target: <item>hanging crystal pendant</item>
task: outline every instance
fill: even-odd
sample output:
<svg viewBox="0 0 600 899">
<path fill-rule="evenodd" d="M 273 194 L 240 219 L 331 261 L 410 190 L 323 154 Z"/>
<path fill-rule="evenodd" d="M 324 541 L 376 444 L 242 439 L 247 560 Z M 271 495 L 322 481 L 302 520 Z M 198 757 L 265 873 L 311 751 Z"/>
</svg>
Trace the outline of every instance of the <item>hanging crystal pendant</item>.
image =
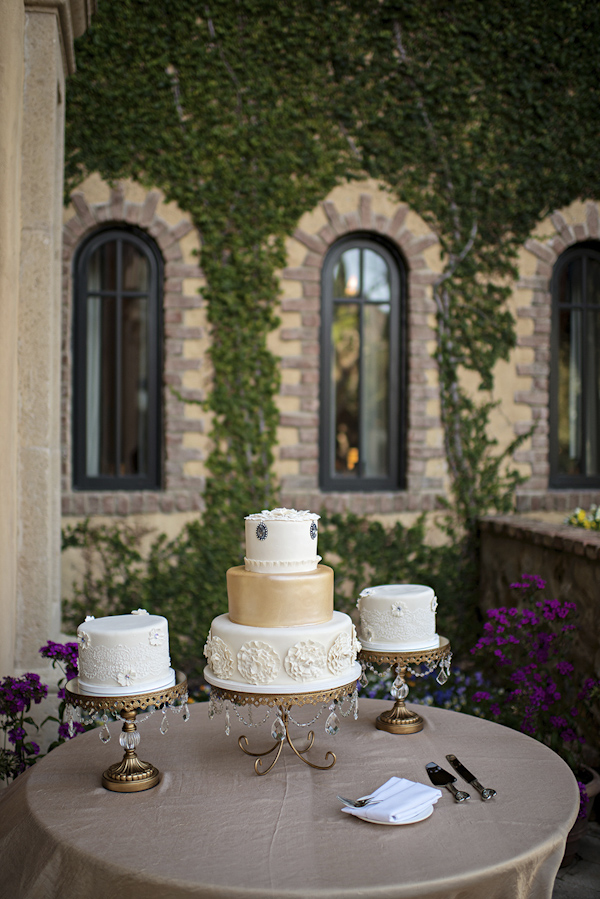
<svg viewBox="0 0 600 899">
<path fill-rule="evenodd" d="M 229 708 L 226 709 L 225 722 L 225 732 L 228 737 L 230 734 L 230 719 Z"/>
<path fill-rule="evenodd" d="M 273 726 L 271 730 L 271 736 L 275 741 L 280 742 L 285 738 L 286 733 L 285 729 L 285 725 L 280 715 L 278 714 L 274 722 Z"/>
<path fill-rule="evenodd" d="M 70 739 L 74 737 L 74 721 L 73 723 L 75 708 L 67 703 L 65 710 L 65 718 L 68 724 L 68 735 Z"/>
<path fill-rule="evenodd" d="M 366 674 L 366 670 L 363 668 L 362 672 L 359 678 L 359 682 L 362 687 L 364 687 L 368 686 L 368 679 Z"/>
<path fill-rule="evenodd" d="M 439 672 L 436 678 L 437 684 L 444 685 L 449 678 L 449 670 L 450 666 L 449 659 L 441 659 L 439 665 Z"/>
<path fill-rule="evenodd" d="M 166 734 L 169 728 L 169 724 L 166 712 L 163 708 L 163 716 L 160 727 L 160 732 L 162 735 Z"/>
<path fill-rule="evenodd" d="M 209 719 L 213 719 L 216 713 L 216 710 L 214 701 L 212 695 L 211 695 L 209 700 L 208 707 L 208 713 Z"/>
<path fill-rule="evenodd" d="M 110 732 L 106 722 L 105 722 L 100 730 L 99 735 L 100 740 L 105 744 L 109 742 L 111 738 Z"/>
<path fill-rule="evenodd" d="M 351 707 L 353 711 L 353 716 L 356 721 L 358 717 L 358 691 L 355 689 L 352 695 L 351 703 Z"/>
<path fill-rule="evenodd" d="M 334 736 L 338 733 L 339 729 L 339 719 L 334 709 L 330 714 L 327 719 L 325 725 L 325 730 L 328 735 Z"/>
<path fill-rule="evenodd" d="M 190 712 L 188 704 L 186 702 L 183 707 L 182 718 L 183 716 L 183 721 L 186 722 L 190 719 Z"/>
</svg>

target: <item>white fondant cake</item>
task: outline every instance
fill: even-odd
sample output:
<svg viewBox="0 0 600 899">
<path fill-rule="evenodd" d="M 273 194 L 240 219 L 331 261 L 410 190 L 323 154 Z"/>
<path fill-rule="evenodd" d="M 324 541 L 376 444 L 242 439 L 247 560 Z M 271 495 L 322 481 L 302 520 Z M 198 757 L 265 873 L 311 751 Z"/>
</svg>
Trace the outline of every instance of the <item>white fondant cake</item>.
<svg viewBox="0 0 600 899">
<path fill-rule="evenodd" d="M 170 664 L 168 622 L 164 617 L 150 614 L 140 609 L 130 614 L 98 618 L 88 617 L 77 629 L 79 664 L 79 685 L 82 692 L 96 695 L 115 696 L 146 693 L 167 688 L 175 684 L 175 673 Z"/>
<path fill-rule="evenodd" d="M 246 570 L 263 573 L 311 571 L 316 568 L 321 557 L 317 555 L 318 515 L 307 511 L 298 511 L 291 509 L 279 508 L 270 511 L 266 510 L 246 517 L 245 522 L 246 556 L 244 560 Z"/>
<path fill-rule="evenodd" d="M 327 566 L 320 565 L 317 553 L 317 514 L 287 509 L 275 509 L 248 516 L 245 520 L 246 536 L 246 564 L 227 570 L 229 614 L 219 616 L 213 620 L 204 651 L 209 664 L 204 675 L 209 682 L 247 690 L 249 686 L 270 692 L 299 690 L 305 692 L 342 686 L 361 674 L 356 659 L 360 647 L 350 616 L 333 611 L 333 571 Z"/>
<path fill-rule="evenodd" d="M 256 686 L 275 684 L 300 689 L 318 689 L 325 683 L 344 674 L 351 675 L 358 649 L 354 626 L 349 616 L 335 611 L 330 621 L 324 624 L 285 628 L 257 628 L 234 624 L 226 613 L 213 619 L 205 650 L 212 673 L 221 680 Z"/>
<path fill-rule="evenodd" d="M 423 585 L 400 584 L 373 586 L 362 591 L 357 603 L 360 614 L 359 634 L 361 642 L 365 649 L 406 651 L 433 648 L 439 646 L 439 638 L 436 632 L 436 617 L 437 599 L 432 588 Z"/>
</svg>

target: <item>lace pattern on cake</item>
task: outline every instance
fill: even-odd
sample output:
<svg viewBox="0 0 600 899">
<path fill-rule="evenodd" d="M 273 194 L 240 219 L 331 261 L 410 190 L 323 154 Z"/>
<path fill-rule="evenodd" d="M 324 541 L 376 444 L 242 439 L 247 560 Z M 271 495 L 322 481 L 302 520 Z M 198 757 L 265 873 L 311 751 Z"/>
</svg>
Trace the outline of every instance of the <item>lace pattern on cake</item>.
<svg viewBox="0 0 600 899">
<path fill-rule="evenodd" d="M 342 633 L 337 636 L 329 650 L 327 657 L 327 665 L 330 672 L 335 675 L 340 674 L 351 666 L 356 657 L 352 637 L 347 633 Z"/>
<path fill-rule="evenodd" d="M 297 643 L 289 649 L 285 659 L 284 666 L 287 673 L 292 679 L 304 682 L 320 678 L 326 673 L 327 655 L 324 645 L 309 639 Z"/>
<path fill-rule="evenodd" d="M 412 611 L 405 610 L 400 617 L 395 617 L 392 612 L 369 609 L 362 609 L 361 614 L 361 630 L 364 639 L 370 642 L 382 640 L 401 643 L 424 640 L 435 637 L 435 615 L 428 609 L 419 609 Z"/>
<path fill-rule="evenodd" d="M 167 646 L 157 647 L 141 643 L 134 646 L 126 646 L 122 644 L 109 648 L 104 645 L 84 647 L 80 647 L 79 660 L 80 676 L 86 681 L 116 682 L 124 686 L 119 679 L 119 674 L 123 677 L 135 675 L 136 680 L 163 675 L 170 666 L 170 658 Z"/>
<path fill-rule="evenodd" d="M 211 635 L 210 631 L 204 649 L 204 653 L 212 670 L 217 677 L 221 677 L 225 679 L 231 679 L 235 665 L 234 658 L 226 643 L 219 637 Z"/>
<path fill-rule="evenodd" d="M 244 679 L 253 684 L 268 684 L 274 680 L 281 668 L 281 660 L 276 650 L 266 642 L 260 641 L 249 641 L 242 645 L 237 655 L 238 670 Z"/>
</svg>

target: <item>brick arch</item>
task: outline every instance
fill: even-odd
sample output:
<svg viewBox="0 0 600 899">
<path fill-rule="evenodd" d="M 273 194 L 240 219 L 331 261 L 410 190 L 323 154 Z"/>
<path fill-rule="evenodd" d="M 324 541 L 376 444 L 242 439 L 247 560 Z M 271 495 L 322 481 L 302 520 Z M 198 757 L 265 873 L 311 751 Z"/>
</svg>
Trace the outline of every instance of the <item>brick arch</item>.
<svg viewBox="0 0 600 899">
<path fill-rule="evenodd" d="M 185 263 L 180 241 L 194 228 L 187 218 L 172 227 L 156 213 L 161 196 L 157 191 L 149 192 L 142 203 L 127 202 L 122 186 L 118 185 L 105 203 L 89 204 L 83 192 L 74 192 L 70 198 L 76 213 L 63 226 L 61 372 L 62 384 L 61 407 L 61 448 L 62 511 L 64 515 L 124 515 L 143 513 L 201 510 L 203 506 L 204 479 L 184 475 L 184 464 L 186 460 L 202 458 L 199 451 L 185 448 L 183 444 L 184 432 L 192 430 L 202 431 L 202 421 L 185 418 L 185 403 L 174 396 L 169 387 L 175 387 L 184 399 L 200 399 L 195 392 L 182 388 L 181 375 L 184 370 L 200 367 L 200 360 L 184 357 L 184 341 L 201 338 L 198 329 L 182 326 L 184 309 L 202 305 L 201 296 L 183 296 L 183 283 L 185 278 L 200 278 L 203 274 L 198 266 Z M 94 492 L 72 491 L 72 443 L 71 436 L 72 380 L 71 342 L 72 328 L 72 271 L 74 258 L 83 241 L 101 226 L 108 224 L 134 226 L 143 230 L 154 240 L 164 260 L 163 305 L 165 346 L 163 399 L 165 459 L 162 491 L 110 491 Z"/>
<path fill-rule="evenodd" d="M 305 508 L 325 507 L 332 511 L 350 510 L 363 514 L 382 514 L 435 508 L 437 495 L 444 490 L 444 454 L 439 407 L 436 365 L 431 355 L 430 342 L 435 340 L 434 322 L 435 308 L 430 288 L 439 274 L 431 269 L 423 253 L 439 242 L 433 233 L 416 234 L 409 224 L 409 206 L 400 203 L 390 217 L 375 211 L 371 194 L 362 193 L 355 209 L 342 214 L 331 199 L 320 203 L 327 222 L 311 232 L 298 228 L 292 238 L 306 250 L 301 266 L 285 268 L 282 280 L 298 284 L 297 296 L 282 299 L 282 312 L 300 313 L 301 326 L 292 328 L 282 327 L 279 334 L 281 341 L 301 341 L 301 355 L 282 355 L 281 367 L 296 373 L 296 383 L 282 383 L 281 396 L 297 398 L 299 409 L 294 412 L 281 412 L 280 427 L 297 432 L 297 440 L 278 447 L 281 461 L 296 460 L 299 474 L 281 476 L 282 501 L 286 505 Z M 407 286 L 408 409 L 407 436 L 407 490 L 379 493 L 321 493 L 318 486 L 319 428 L 319 362 L 321 274 L 325 258 L 330 247 L 341 238 L 355 232 L 376 234 L 397 247 L 406 264 Z M 431 414 L 430 402 L 437 406 L 438 412 Z M 430 462 L 436 467 L 436 473 L 432 476 Z M 293 290 L 291 283 L 285 294 Z"/>
<path fill-rule="evenodd" d="M 587 240 L 600 240 L 600 217 L 597 204 L 590 200 L 583 205 L 579 218 L 569 223 L 562 211 L 554 211 L 549 219 L 554 232 L 545 239 L 531 238 L 526 241 L 525 248 L 535 259 L 535 269 L 533 275 L 518 280 L 517 287 L 531 290 L 531 303 L 517 309 L 518 317 L 530 319 L 533 323 L 532 335 L 518 337 L 516 346 L 532 348 L 534 363 L 517 365 L 517 376 L 531 378 L 531 387 L 527 390 L 516 391 L 515 400 L 529 406 L 531 415 L 528 421 L 519 422 L 515 428 L 515 434 L 524 433 L 535 425 L 530 448 L 515 454 L 515 461 L 529 463 L 532 474 L 525 486 L 517 491 L 517 510 L 521 512 L 544 510 L 568 511 L 578 505 L 585 506 L 600 501 L 600 492 L 596 490 L 549 490 L 549 388 L 551 357 L 551 322 L 552 306 L 551 283 L 554 267 L 562 253 L 570 247 Z"/>
</svg>

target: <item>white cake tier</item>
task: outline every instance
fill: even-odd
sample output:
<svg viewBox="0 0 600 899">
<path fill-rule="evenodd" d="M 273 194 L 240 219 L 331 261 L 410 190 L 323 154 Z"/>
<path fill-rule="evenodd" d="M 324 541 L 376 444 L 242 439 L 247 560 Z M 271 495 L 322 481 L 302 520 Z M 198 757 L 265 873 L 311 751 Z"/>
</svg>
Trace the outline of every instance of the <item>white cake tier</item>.
<svg viewBox="0 0 600 899">
<path fill-rule="evenodd" d="M 307 683 L 302 685 L 297 683 L 293 685 L 261 685 L 254 688 L 247 683 L 228 680 L 216 677 L 209 666 L 203 670 L 204 677 L 209 684 L 218 688 L 243 693 L 253 693 L 269 695 L 286 695 L 311 693 L 337 689 L 358 680 L 362 671 L 360 662 L 355 662 L 345 674 L 321 681 L 316 684 Z"/>
<path fill-rule="evenodd" d="M 407 651 L 434 648 L 439 645 L 439 638 L 436 632 L 436 615 L 437 601 L 433 589 L 422 585 L 401 584 L 373 586 L 361 592 L 357 605 L 360 613 L 360 624 L 359 631 L 361 642 L 365 649 Z"/>
<path fill-rule="evenodd" d="M 315 570 L 321 557 L 317 553 L 318 520 L 320 516 L 313 512 L 282 509 L 267 510 L 245 517 L 245 528 L 246 554 L 244 560 L 245 568 L 250 571 L 268 574 L 282 572 L 290 573 Z"/>
<path fill-rule="evenodd" d="M 221 615 L 213 620 L 204 651 L 213 675 L 223 682 L 256 687 L 260 693 L 266 685 L 273 687 L 275 694 L 282 686 L 300 690 L 318 690 L 332 679 L 348 677 L 350 682 L 359 647 L 351 617 L 339 612 L 334 612 L 331 620 L 325 623 L 290 627 L 264 628 L 251 627 L 233 623 L 228 615 Z"/>
<path fill-rule="evenodd" d="M 112 616 L 87 620 L 78 627 L 77 633 L 79 648 L 79 685 L 82 692 L 102 696 L 145 694 L 175 685 L 175 671 L 170 667 L 168 621 L 162 616 L 150 615 L 142 610 L 128 615 Z"/>
</svg>

